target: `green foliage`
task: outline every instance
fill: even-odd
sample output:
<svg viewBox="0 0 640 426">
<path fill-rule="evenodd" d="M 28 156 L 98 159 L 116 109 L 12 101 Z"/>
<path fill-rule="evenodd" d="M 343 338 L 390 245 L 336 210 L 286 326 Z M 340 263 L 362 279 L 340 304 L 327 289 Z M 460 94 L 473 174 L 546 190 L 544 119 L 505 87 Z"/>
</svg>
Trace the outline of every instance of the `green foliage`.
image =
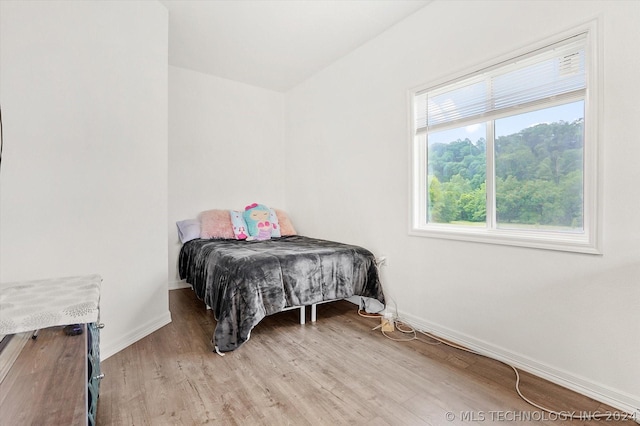
<svg viewBox="0 0 640 426">
<path fill-rule="evenodd" d="M 582 205 L 583 119 L 570 123 L 561 121 L 536 125 L 510 135 L 500 137 L 495 141 L 496 205 L 498 222 L 539 226 L 578 228 L 582 226 Z M 430 145 L 428 150 L 429 200 L 429 222 L 448 223 L 456 221 L 486 222 L 486 141 L 482 138 L 474 143 L 468 139 Z"/>
</svg>

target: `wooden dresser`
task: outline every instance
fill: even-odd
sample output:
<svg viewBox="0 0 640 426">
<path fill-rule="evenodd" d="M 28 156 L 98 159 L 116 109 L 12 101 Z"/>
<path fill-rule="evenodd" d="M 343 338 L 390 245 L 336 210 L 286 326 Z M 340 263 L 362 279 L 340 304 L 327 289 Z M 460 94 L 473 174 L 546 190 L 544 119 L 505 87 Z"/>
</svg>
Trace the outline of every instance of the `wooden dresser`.
<svg viewBox="0 0 640 426">
<path fill-rule="evenodd" d="M 28 339 L 17 358 L 0 384 L 0 425 L 95 425 L 101 375 L 100 368 L 99 339 L 99 310 L 100 276 L 88 276 L 14 283 L 0 287 L 0 332 L 4 334 L 32 333 L 37 329 L 37 338 Z M 42 298 L 42 294 L 54 291 L 62 292 L 58 302 L 51 300 L 51 296 L 44 297 L 50 301 L 44 309 L 34 309 L 33 301 Z M 77 336 L 64 334 L 64 325 L 80 324 L 83 332 Z"/>
</svg>

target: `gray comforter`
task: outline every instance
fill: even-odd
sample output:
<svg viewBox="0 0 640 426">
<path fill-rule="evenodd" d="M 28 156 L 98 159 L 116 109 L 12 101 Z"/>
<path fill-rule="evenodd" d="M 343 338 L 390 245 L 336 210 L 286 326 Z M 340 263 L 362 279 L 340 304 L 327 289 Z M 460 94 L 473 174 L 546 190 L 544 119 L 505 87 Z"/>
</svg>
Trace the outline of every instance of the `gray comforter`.
<svg viewBox="0 0 640 426">
<path fill-rule="evenodd" d="M 281 311 L 287 307 L 312 304 L 327 300 L 339 299 L 357 295 L 375 298 L 384 304 L 384 298 L 373 254 L 362 247 L 300 236 L 291 236 L 263 241 L 253 241 L 198 239 L 187 242 L 182 247 L 179 258 L 179 272 L 181 277 L 191 284 L 198 298 L 212 308 L 217 323 L 214 335 L 214 344 L 220 352 L 232 351 L 248 340 L 251 331 L 264 317 Z"/>
</svg>

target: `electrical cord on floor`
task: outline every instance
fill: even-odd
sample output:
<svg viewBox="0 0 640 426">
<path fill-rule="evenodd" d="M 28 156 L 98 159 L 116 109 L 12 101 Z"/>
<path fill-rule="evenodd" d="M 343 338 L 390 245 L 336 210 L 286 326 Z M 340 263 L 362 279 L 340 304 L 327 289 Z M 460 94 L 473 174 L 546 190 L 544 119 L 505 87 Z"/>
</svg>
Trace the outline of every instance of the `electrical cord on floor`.
<svg viewBox="0 0 640 426">
<path fill-rule="evenodd" d="M 358 309 L 358 315 L 363 317 L 370 318 L 378 318 L 382 317 L 382 314 L 376 313 L 366 313 L 368 312 L 361 310 L 363 309 Z"/>
<path fill-rule="evenodd" d="M 504 361 L 499 360 L 448 341 L 427 332 L 419 330 L 397 319 L 398 317 L 396 304 L 395 329 L 402 333 L 411 335 L 410 337 L 402 338 L 396 338 L 388 335 L 386 331 L 381 330 L 382 334 L 389 339 L 398 342 L 406 342 L 416 340 L 429 344 L 443 344 L 453 348 L 484 357 L 501 363 L 513 369 L 516 377 L 515 389 L 522 400 L 535 407 L 545 412 L 566 420 L 595 420 L 605 418 L 611 418 L 612 413 L 596 413 L 588 415 L 576 415 L 575 412 L 565 411 L 561 412 L 553 410 L 538 404 L 525 397 L 520 389 L 520 375 L 518 369 L 514 366 Z M 621 415 L 619 420 L 626 421 L 634 421 L 633 415 L 625 412 L 620 412 Z M 373 314 L 363 313 L 358 308 L 358 315 L 369 318 L 381 318 L 383 314 Z M 423 334 L 436 342 L 431 342 L 418 338 L 418 334 Z M 381 329 L 381 324 L 371 330 Z"/>
</svg>

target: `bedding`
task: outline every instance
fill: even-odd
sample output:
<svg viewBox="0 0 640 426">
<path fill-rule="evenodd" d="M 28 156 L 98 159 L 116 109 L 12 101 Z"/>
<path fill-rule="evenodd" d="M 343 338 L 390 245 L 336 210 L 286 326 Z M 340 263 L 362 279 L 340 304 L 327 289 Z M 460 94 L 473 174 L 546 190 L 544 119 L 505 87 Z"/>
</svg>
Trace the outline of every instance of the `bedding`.
<svg viewBox="0 0 640 426">
<path fill-rule="evenodd" d="M 201 228 L 200 221 L 193 219 L 184 220 L 176 222 L 178 230 L 178 235 L 181 243 L 184 243 L 194 239 L 200 238 Z"/>
<path fill-rule="evenodd" d="M 234 233 L 232 227 L 232 222 L 228 210 L 216 209 L 200 212 L 199 219 L 201 225 L 200 238 L 206 239 L 215 238 L 221 238 L 225 239 L 230 238 L 234 238 Z"/>
<path fill-rule="evenodd" d="M 285 236 L 298 235 L 288 215 L 285 211 L 277 209 L 273 209 L 279 223 L 280 228 L 281 236 Z"/>
<path fill-rule="evenodd" d="M 270 209 L 269 221 L 274 225 L 272 229 L 272 235 L 270 235 L 274 238 L 278 238 L 282 236 L 281 233 L 280 226 L 277 214 L 273 208 Z"/>
<path fill-rule="evenodd" d="M 373 254 L 362 247 L 302 236 L 296 235 L 261 241 L 246 241 L 231 239 L 218 240 L 196 239 L 183 244 L 179 257 L 179 276 L 192 286 L 198 298 L 212 308 L 217 323 L 213 339 L 217 351 L 226 352 L 236 349 L 249 339 L 251 330 L 265 317 L 290 307 L 310 305 L 329 300 L 346 298 L 355 295 L 374 298 L 384 304 L 384 298 Z"/>
</svg>

